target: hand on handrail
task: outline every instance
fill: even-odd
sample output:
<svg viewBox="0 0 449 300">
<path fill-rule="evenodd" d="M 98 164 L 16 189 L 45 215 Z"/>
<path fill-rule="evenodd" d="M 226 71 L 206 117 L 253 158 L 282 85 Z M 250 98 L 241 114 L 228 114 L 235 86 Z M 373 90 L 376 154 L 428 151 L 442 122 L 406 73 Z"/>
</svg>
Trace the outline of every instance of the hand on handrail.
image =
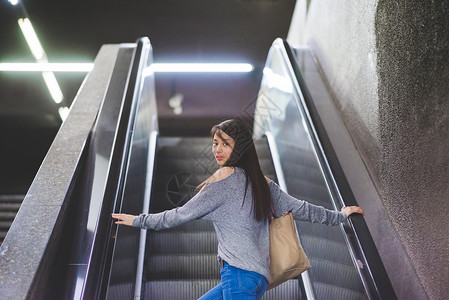
<svg viewBox="0 0 449 300">
<path fill-rule="evenodd" d="M 133 221 L 136 216 L 128 214 L 117 214 L 113 213 L 111 218 L 118 219 L 115 223 L 116 224 L 130 226 L 132 226 Z"/>
<path fill-rule="evenodd" d="M 345 214 L 349 217 L 351 214 L 356 213 L 360 214 L 364 216 L 365 214 L 362 208 L 361 208 L 357 206 L 346 206 L 341 209 L 341 211 L 345 212 Z"/>
</svg>

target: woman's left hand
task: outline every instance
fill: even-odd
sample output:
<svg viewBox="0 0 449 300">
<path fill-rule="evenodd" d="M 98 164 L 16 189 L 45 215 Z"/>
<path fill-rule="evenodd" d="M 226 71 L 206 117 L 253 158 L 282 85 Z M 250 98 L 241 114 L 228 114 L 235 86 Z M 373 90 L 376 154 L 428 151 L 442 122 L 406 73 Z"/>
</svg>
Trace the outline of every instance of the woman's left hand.
<svg viewBox="0 0 449 300">
<path fill-rule="evenodd" d="M 362 208 L 361 208 L 357 206 L 347 206 L 342 208 L 341 211 L 345 212 L 347 216 L 349 216 L 354 213 L 358 213 L 364 216 L 365 214 Z"/>
<path fill-rule="evenodd" d="M 132 226 L 133 221 L 136 216 L 127 214 L 114 214 L 113 212 L 112 217 L 112 218 L 117 219 L 119 220 L 114 223 L 116 224 L 123 225 Z"/>
</svg>

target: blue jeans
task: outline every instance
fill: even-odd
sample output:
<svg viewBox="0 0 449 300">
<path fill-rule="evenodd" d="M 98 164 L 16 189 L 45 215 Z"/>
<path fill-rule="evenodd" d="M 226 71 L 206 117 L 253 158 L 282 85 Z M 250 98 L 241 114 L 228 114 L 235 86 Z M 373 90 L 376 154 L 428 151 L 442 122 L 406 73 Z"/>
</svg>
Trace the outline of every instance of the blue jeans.
<svg viewBox="0 0 449 300">
<path fill-rule="evenodd" d="M 268 283 L 265 277 L 256 272 L 243 270 L 229 265 L 228 263 L 224 262 L 223 267 L 220 271 L 221 277 L 221 283 L 202 296 L 199 300 L 217 300 L 221 299 L 226 300 L 239 300 L 260 299 L 264 294 L 268 285 Z"/>
</svg>

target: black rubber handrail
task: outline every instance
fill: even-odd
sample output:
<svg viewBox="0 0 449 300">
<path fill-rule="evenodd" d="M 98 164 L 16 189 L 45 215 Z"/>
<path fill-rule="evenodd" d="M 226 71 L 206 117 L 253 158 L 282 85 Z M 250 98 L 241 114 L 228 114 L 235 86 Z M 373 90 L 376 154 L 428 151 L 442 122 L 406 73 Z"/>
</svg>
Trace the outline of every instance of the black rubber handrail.
<svg viewBox="0 0 449 300">
<path fill-rule="evenodd" d="M 364 284 L 367 294 L 370 299 L 396 299 L 395 293 L 367 225 L 363 218 L 349 218 L 347 223 L 344 227 L 347 238 L 353 253 L 357 259 L 363 264 L 363 268 L 359 268 L 359 273 Z M 335 181 L 337 186 L 331 187 L 333 194 L 340 194 L 346 205 L 357 205 L 357 202 L 337 157 L 325 128 L 298 65 L 296 59 L 288 42 L 284 40 L 283 44 L 295 77 L 302 93 L 308 114 L 312 122 L 319 141 L 324 152 L 325 157 L 332 173 L 331 175 Z"/>
</svg>

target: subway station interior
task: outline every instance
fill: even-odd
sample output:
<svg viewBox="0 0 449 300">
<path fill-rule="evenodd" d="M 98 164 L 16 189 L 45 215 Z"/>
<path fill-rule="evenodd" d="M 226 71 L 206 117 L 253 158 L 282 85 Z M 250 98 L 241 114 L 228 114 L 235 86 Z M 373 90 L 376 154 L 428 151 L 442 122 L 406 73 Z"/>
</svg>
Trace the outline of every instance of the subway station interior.
<svg viewBox="0 0 449 300">
<path fill-rule="evenodd" d="M 153 231 L 115 225 L 111 216 L 112 212 L 155 213 L 183 206 L 194 194 L 194 188 L 218 169 L 211 148 L 210 128 L 224 120 L 237 117 L 251 128 L 262 171 L 290 195 L 335 211 L 354 204 L 363 208 L 366 216 L 352 215 L 338 227 L 296 221 L 298 234 L 312 267 L 300 276 L 266 292 L 262 299 L 388 299 L 448 299 L 449 286 L 449 1 L 367 0 L 350 2 L 342 0 L 265 0 L 105 1 L 1 0 L 0 5 L 0 299 L 197 299 L 220 282 L 216 235 L 212 223 L 198 219 L 170 230 Z"/>
</svg>

